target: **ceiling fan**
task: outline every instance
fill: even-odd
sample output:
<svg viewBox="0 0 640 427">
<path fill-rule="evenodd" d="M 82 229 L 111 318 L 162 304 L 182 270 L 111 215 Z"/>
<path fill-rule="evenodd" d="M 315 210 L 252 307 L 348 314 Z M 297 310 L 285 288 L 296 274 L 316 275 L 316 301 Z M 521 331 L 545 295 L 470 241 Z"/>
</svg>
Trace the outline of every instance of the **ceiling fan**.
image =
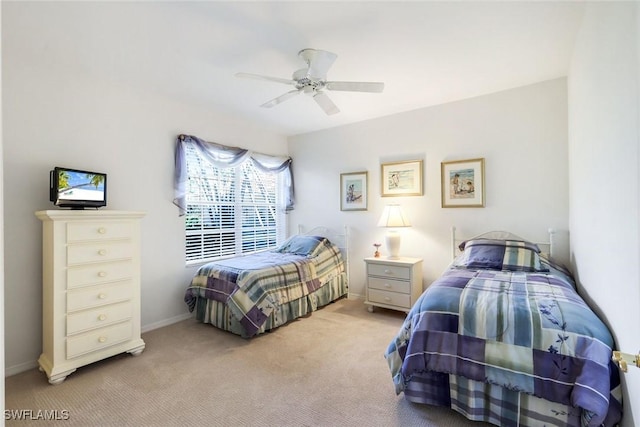
<svg viewBox="0 0 640 427">
<path fill-rule="evenodd" d="M 248 73 L 236 73 L 236 77 L 264 80 L 287 84 L 295 87 L 295 88 L 261 105 L 261 107 L 270 108 L 283 102 L 301 93 L 312 96 L 319 106 L 329 115 L 339 113 L 339 109 L 323 90 L 364 92 L 381 93 L 385 87 L 383 82 L 364 82 L 326 81 L 327 72 L 337 57 L 335 53 L 316 49 L 307 48 L 300 51 L 297 55 L 306 62 L 307 66 L 294 72 L 291 79 L 280 78 Z"/>
</svg>

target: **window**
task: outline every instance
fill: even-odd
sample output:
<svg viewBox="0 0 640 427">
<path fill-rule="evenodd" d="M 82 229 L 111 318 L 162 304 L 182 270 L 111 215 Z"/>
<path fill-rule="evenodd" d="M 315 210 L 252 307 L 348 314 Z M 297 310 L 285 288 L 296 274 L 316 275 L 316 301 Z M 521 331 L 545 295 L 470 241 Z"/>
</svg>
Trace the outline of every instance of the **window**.
<svg viewBox="0 0 640 427">
<path fill-rule="evenodd" d="M 250 159 L 235 167 L 222 168 L 214 166 L 199 156 L 194 146 L 188 145 L 185 149 L 187 176 L 185 227 L 186 231 L 186 263 L 190 264 L 218 258 L 250 253 L 275 247 L 283 240 L 285 231 L 285 214 L 280 202 L 283 191 L 282 184 L 283 179 L 282 174 L 264 173 Z"/>
</svg>

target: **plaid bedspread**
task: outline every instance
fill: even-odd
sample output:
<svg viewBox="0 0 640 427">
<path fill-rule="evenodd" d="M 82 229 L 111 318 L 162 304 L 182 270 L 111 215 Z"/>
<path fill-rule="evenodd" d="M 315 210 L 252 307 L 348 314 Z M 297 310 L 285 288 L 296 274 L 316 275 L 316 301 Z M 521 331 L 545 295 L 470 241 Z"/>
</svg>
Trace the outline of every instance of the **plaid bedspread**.
<svg viewBox="0 0 640 427">
<path fill-rule="evenodd" d="M 207 264 L 199 268 L 185 293 L 184 299 L 190 311 L 194 310 L 198 298 L 213 299 L 226 304 L 232 314 L 242 325 L 246 332 L 243 336 L 250 337 L 254 335 L 277 307 L 306 296 L 320 288 L 324 283 L 345 271 L 342 255 L 338 248 L 328 244 L 317 256 L 310 258 L 293 254 L 268 251 Z"/>
<path fill-rule="evenodd" d="M 385 354 L 398 394 L 406 390 L 413 376 L 430 372 L 450 374 L 503 387 L 570 406 L 582 408 L 581 420 L 584 426 L 614 425 L 621 419 L 621 402 L 614 397 L 619 395 L 619 379 L 617 369 L 611 361 L 613 339 L 607 328 L 576 292 L 571 278 L 551 266 L 549 273 L 534 273 L 488 270 L 449 269 L 424 292 L 408 315 L 400 331 L 390 344 Z"/>
</svg>

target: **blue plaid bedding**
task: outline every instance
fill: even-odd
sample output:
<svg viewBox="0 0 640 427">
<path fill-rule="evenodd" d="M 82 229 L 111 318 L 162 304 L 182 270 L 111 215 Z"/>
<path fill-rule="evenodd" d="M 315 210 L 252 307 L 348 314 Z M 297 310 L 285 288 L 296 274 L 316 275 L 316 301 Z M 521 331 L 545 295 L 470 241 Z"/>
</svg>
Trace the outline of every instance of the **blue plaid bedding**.
<svg viewBox="0 0 640 427">
<path fill-rule="evenodd" d="M 341 252 L 337 247 L 325 239 L 321 239 L 317 249 L 309 256 L 286 252 L 270 251 L 209 263 L 199 268 L 185 293 L 184 299 L 190 311 L 194 310 L 198 298 L 212 299 L 226 304 L 230 312 L 242 325 L 244 329 L 243 337 L 253 337 L 277 307 L 307 296 L 338 275 L 344 274 L 345 268 Z"/>
<path fill-rule="evenodd" d="M 615 425 L 621 419 L 621 403 L 615 396 L 619 395 L 619 379 L 617 369 L 611 361 L 613 339 L 607 328 L 575 291 L 573 280 L 562 271 L 543 261 L 549 272 L 534 272 L 457 268 L 451 267 L 423 293 L 408 315 L 402 327 L 385 352 L 397 393 L 412 393 L 411 380 L 424 381 L 426 377 L 444 378 L 448 388 L 449 374 L 479 382 L 494 385 L 568 406 L 581 408 L 580 418 L 583 426 Z M 519 426 L 517 419 L 502 418 L 500 423 Z M 452 401 L 438 403 L 453 408 Z"/>
</svg>

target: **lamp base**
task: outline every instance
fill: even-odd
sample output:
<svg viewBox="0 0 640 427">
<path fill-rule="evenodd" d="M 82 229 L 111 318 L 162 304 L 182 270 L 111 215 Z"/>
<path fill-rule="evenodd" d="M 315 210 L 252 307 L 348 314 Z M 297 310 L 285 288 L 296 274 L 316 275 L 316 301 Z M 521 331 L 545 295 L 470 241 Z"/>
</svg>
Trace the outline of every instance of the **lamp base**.
<svg viewBox="0 0 640 427">
<path fill-rule="evenodd" d="M 396 259 L 400 258 L 399 253 L 401 238 L 400 234 L 396 231 L 388 231 L 385 238 L 387 247 L 389 252 L 389 259 Z"/>
</svg>

